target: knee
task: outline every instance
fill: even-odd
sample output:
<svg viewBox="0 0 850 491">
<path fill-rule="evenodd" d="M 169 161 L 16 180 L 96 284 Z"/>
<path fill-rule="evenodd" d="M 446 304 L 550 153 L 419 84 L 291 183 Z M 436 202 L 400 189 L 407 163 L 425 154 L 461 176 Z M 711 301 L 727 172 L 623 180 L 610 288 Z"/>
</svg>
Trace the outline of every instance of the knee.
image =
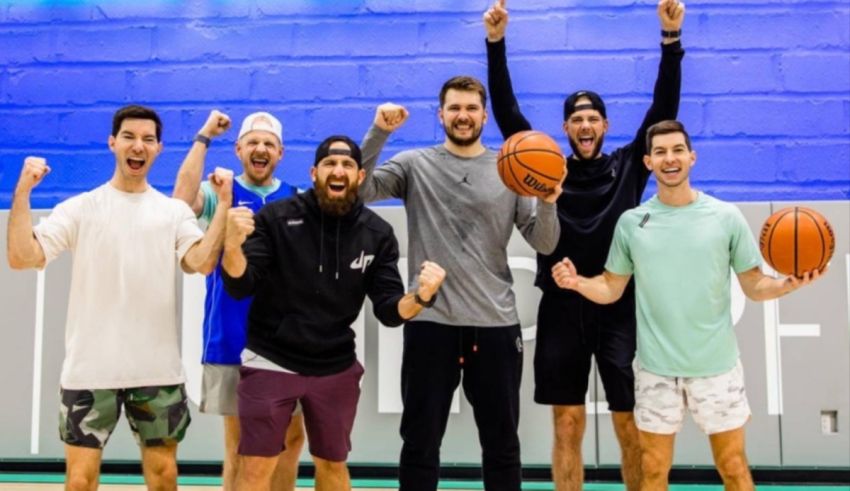
<svg viewBox="0 0 850 491">
<path fill-rule="evenodd" d="M 175 461 L 167 461 L 165 460 L 149 466 L 148 472 L 154 476 L 159 480 L 163 482 L 176 482 L 178 474 L 177 465 Z"/>
<path fill-rule="evenodd" d="M 303 429 L 299 428 L 298 430 L 290 431 L 287 432 L 285 445 L 287 451 L 294 450 L 300 451 L 305 441 L 305 435 Z"/>
<path fill-rule="evenodd" d="M 575 414 L 568 413 L 564 413 L 556 416 L 554 432 L 555 442 L 556 446 L 563 447 L 576 447 L 581 445 L 584 431 L 584 421 L 583 417 Z"/>
<path fill-rule="evenodd" d="M 97 489 L 97 476 L 82 472 L 76 472 L 72 470 L 68 474 L 66 478 L 66 489 L 70 491 L 92 491 Z"/>
<path fill-rule="evenodd" d="M 641 472 L 645 479 L 656 480 L 666 478 L 670 470 L 668 462 L 660 456 L 644 450 L 641 454 Z"/>
<path fill-rule="evenodd" d="M 749 470 L 747 461 L 744 455 L 738 454 L 733 454 L 718 460 L 717 465 L 717 469 L 724 481 L 729 480 L 735 480 L 743 478 L 749 475 Z"/>
<path fill-rule="evenodd" d="M 347 472 L 347 465 L 346 461 L 331 461 L 319 458 L 314 456 L 313 459 L 316 470 L 317 473 L 334 474 L 338 474 Z"/>
</svg>

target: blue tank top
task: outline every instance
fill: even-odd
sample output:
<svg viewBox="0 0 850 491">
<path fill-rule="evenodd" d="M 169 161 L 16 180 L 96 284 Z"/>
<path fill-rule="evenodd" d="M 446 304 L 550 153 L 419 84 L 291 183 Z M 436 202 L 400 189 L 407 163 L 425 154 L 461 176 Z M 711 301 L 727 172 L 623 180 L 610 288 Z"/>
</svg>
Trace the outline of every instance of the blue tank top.
<svg viewBox="0 0 850 491">
<path fill-rule="evenodd" d="M 206 291 L 203 330 L 203 348 L 202 363 L 237 365 L 241 364 L 241 353 L 246 343 L 246 333 L 248 312 L 252 297 L 239 300 L 234 299 L 226 293 L 222 278 L 221 258 L 213 273 L 206 277 Z M 296 195 L 297 189 L 283 182 L 279 188 L 264 198 L 234 180 L 233 187 L 233 205 L 249 207 L 255 214 L 268 202 Z"/>
</svg>

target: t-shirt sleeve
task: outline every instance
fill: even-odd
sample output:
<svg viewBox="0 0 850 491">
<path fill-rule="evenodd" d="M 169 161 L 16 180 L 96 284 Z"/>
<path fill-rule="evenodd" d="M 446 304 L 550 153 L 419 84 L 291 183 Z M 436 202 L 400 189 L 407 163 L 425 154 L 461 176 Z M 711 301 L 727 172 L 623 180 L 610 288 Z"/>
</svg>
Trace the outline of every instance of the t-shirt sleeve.
<svg viewBox="0 0 850 491">
<path fill-rule="evenodd" d="M 177 220 L 178 222 L 176 232 L 176 249 L 178 262 L 182 263 L 183 258 L 190 248 L 203 237 L 203 233 L 194 214 L 187 204 L 176 199 L 177 203 Z"/>
<path fill-rule="evenodd" d="M 201 185 L 200 189 L 203 194 L 203 209 L 198 219 L 208 225 L 212 220 L 217 206 L 218 200 L 216 193 L 212 189 L 211 184 L 207 181 L 203 181 Z"/>
<path fill-rule="evenodd" d="M 761 266 L 762 262 L 761 254 L 744 216 L 737 207 L 734 207 L 731 216 L 730 251 L 731 263 L 732 267 L 736 274 L 742 273 L 756 267 Z"/>
<path fill-rule="evenodd" d="M 73 250 L 76 246 L 81 208 L 81 200 L 77 198 L 72 198 L 57 205 L 48 217 L 43 218 L 33 228 L 35 237 L 42 248 L 45 256 L 45 266 L 66 250 Z"/>
<path fill-rule="evenodd" d="M 634 265 L 632 260 L 629 242 L 629 236 L 626 223 L 626 215 L 624 214 L 619 219 L 616 227 L 605 266 L 605 269 L 615 274 L 623 276 L 633 275 L 634 270 Z"/>
</svg>

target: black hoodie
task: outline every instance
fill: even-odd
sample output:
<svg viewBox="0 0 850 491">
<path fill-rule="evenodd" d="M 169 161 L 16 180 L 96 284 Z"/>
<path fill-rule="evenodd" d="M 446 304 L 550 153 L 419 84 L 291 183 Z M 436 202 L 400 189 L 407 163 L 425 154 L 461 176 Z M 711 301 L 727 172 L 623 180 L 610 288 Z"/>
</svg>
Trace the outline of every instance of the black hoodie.
<svg viewBox="0 0 850 491">
<path fill-rule="evenodd" d="M 390 225 L 358 201 L 346 216 L 335 217 L 321 213 L 315 193 L 311 190 L 293 197 L 266 204 L 255 216 L 255 229 L 243 246 L 248 268 L 240 279 L 223 274 L 226 291 L 236 299 L 254 295 L 248 318 L 247 348 L 284 368 L 303 375 L 328 375 L 344 371 L 355 362 L 355 333 L 351 328 L 367 294 L 373 304 L 375 316 L 385 326 L 396 326 L 404 322 L 398 312 L 398 303 L 405 291 L 397 266 L 399 258 L 398 244 Z"/>
</svg>

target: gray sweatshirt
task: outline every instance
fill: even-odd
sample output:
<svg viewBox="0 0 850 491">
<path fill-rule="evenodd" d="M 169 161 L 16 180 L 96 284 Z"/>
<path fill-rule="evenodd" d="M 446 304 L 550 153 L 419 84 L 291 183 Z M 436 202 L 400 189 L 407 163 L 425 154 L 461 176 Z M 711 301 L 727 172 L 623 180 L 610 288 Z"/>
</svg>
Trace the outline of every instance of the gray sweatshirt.
<svg viewBox="0 0 850 491">
<path fill-rule="evenodd" d="M 542 254 L 550 254 L 556 247 L 560 232 L 555 205 L 533 198 L 519 197 L 505 187 L 497 173 L 496 154 L 490 150 L 475 158 L 462 158 L 451 153 L 442 145 L 401 152 L 375 169 L 379 153 L 390 134 L 374 126 L 367 133 L 362 145 L 363 163 L 367 176 L 360 188 L 360 195 L 365 203 L 393 197 L 403 199 L 407 217 L 409 250 L 408 255 L 409 287 L 415 289 L 421 263 L 426 260 L 435 262 L 445 269 L 446 277 L 433 307 L 422 311 L 415 319 L 451 325 L 484 327 L 507 326 L 519 323 L 512 287 L 513 280 L 507 261 L 507 245 L 515 225 L 533 248 Z"/>
</svg>

